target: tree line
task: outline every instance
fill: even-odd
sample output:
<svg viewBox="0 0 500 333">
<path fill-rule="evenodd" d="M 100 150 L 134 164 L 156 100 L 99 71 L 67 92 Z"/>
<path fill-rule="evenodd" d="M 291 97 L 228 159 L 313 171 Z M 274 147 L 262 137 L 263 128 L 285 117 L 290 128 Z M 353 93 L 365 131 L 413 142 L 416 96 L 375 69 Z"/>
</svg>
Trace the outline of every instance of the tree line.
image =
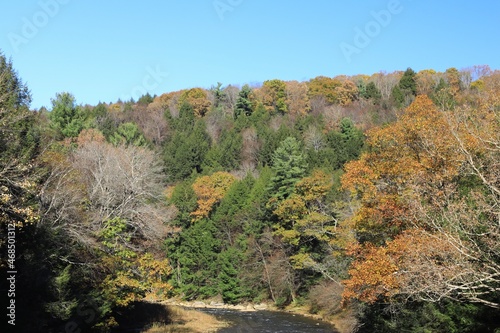
<svg viewBox="0 0 500 333">
<path fill-rule="evenodd" d="M 482 65 L 464 69 L 406 71 L 353 76 L 317 77 L 306 82 L 270 80 L 254 86 L 215 85 L 209 89 L 194 88 L 152 96 L 147 94 L 136 100 L 82 106 L 69 92 L 56 93 L 50 109 L 30 110 L 30 92 L 3 54 L 0 58 L 0 182 L 1 270 L 7 272 L 6 239 L 9 224 L 16 226 L 18 285 L 18 323 L 28 331 L 59 332 L 74 326 L 84 331 L 108 332 L 119 328 L 122 312 L 142 300 L 159 300 L 175 296 L 188 300 L 219 298 L 228 303 L 271 301 L 279 307 L 304 304 L 312 312 L 337 317 L 350 331 L 371 332 L 429 331 L 492 332 L 498 327 L 500 265 L 499 258 L 499 149 L 500 73 Z"/>
</svg>

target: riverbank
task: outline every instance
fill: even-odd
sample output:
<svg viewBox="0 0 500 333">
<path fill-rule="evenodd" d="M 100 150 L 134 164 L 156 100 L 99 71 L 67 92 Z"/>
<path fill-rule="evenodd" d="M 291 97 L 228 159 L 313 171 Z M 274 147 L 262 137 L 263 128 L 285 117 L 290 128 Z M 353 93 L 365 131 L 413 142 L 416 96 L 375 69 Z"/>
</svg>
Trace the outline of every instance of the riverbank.
<svg viewBox="0 0 500 333">
<path fill-rule="evenodd" d="M 148 329 L 142 332 L 145 333 L 214 333 L 223 328 L 228 326 L 228 323 L 218 320 L 215 316 L 192 309 L 187 309 L 183 307 L 175 305 L 164 305 L 168 310 L 170 322 L 169 324 L 159 323 L 155 323 Z"/>
<path fill-rule="evenodd" d="M 160 303 L 167 306 L 192 309 L 196 313 L 207 314 L 196 310 L 197 309 L 225 309 L 245 312 L 262 311 L 275 311 L 308 317 L 320 321 L 333 325 L 340 333 L 350 333 L 354 331 L 357 323 L 351 310 L 347 309 L 333 315 L 328 315 L 320 313 L 316 314 L 312 314 L 309 307 L 305 306 L 295 306 L 291 305 L 282 310 L 278 308 L 273 304 L 267 303 L 251 304 L 253 303 L 235 305 L 227 304 L 217 301 L 184 301 L 176 299 L 169 299 Z M 160 331 L 156 332 L 148 332 L 146 333 L 164 333 Z"/>
</svg>

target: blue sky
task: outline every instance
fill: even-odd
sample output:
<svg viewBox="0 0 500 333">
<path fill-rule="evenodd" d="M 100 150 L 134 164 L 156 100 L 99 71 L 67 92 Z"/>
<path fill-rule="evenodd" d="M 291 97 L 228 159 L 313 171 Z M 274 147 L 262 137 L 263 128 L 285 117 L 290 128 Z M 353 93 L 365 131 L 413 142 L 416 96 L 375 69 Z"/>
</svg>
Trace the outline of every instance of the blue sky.
<svg viewBox="0 0 500 333">
<path fill-rule="evenodd" d="M 411 68 L 418 70 L 431 68 L 442 71 L 450 67 L 462 68 L 473 65 L 487 64 L 494 69 L 500 69 L 500 1 L 373 0 L 369 1 L 325 0 L 310 1 L 270 0 L 192 0 L 188 1 L 158 0 L 129 1 L 109 0 L 22 0 L 2 2 L 0 14 L 0 50 L 13 61 L 14 66 L 31 90 L 33 97 L 32 107 L 51 106 L 50 100 L 59 92 L 68 91 L 76 97 L 78 103 L 93 104 L 138 96 L 145 91 L 156 94 L 198 86 L 208 88 L 218 82 L 241 85 L 275 79 L 304 81 L 319 75 L 327 76 L 365 74 Z"/>
</svg>

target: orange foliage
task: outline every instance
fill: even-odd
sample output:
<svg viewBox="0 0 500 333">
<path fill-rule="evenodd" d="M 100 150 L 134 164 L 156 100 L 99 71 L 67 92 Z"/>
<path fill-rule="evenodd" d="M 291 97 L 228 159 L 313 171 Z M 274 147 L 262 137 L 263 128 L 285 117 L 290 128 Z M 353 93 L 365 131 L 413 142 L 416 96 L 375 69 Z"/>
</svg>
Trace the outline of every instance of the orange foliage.
<svg viewBox="0 0 500 333">
<path fill-rule="evenodd" d="M 376 192 L 375 181 L 377 180 L 378 176 L 368 164 L 366 159 L 369 155 L 365 154 L 361 156 L 360 160 L 353 161 L 345 165 L 345 169 L 346 173 L 342 176 L 341 180 L 342 188 L 351 192 L 352 195 L 362 196 L 366 198 L 370 198 L 374 196 Z"/>
<path fill-rule="evenodd" d="M 498 225 L 498 199 L 500 195 L 499 136 L 500 85 L 488 82 L 492 77 L 485 77 L 484 90 L 471 95 L 476 100 L 466 105 L 458 105 L 451 111 L 439 111 L 427 96 L 418 96 L 396 121 L 388 126 L 371 130 L 368 134 L 369 149 L 359 160 L 346 164 L 341 186 L 352 193 L 354 215 L 342 222 L 352 226 L 359 242 L 348 244 L 354 261 L 349 272 L 350 277 L 345 282 L 344 300 L 355 299 L 370 303 L 382 299 L 397 296 L 436 302 L 446 297 L 481 303 L 491 307 L 499 307 L 498 302 L 491 301 L 498 279 L 499 230 Z M 446 75 L 456 94 L 460 94 L 456 70 L 450 68 Z M 475 184 L 456 183 L 463 178 L 471 179 Z M 465 197 L 462 191 L 468 191 Z"/>
<path fill-rule="evenodd" d="M 319 200 L 324 197 L 327 193 L 332 188 L 333 184 L 331 176 L 320 170 L 314 170 L 311 176 L 306 177 L 299 181 L 296 185 L 296 192 L 300 194 L 306 201 Z"/>
<path fill-rule="evenodd" d="M 343 281 L 345 288 L 342 296 L 345 300 L 354 298 L 365 302 L 372 303 L 383 297 L 390 297 L 399 286 L 398 280 L 395 273 L 398 271 L 395 261 L 391 256 L 387 248 L 368 245 L 363 250 L 363 252 L 358 254 L 360 258 L 354 262 L 349 270 L 350 279 Z"/>
<path fill-rule="evenodd" d="M 332 178 L 320 170 L 315 170 L 311 176 L 304 178 L 297 183 L 294 194 L 279 203 L 277 207 L 273 212 L 281 222 L 274 226 L 276 234 L 280 236 L 284 242 L 297 246 L 302 238 L 314 238 L 324 241 L 329 241 L 334 233 L 336 228 L 333 224 L 333 219 L 325 209 L 323 201 L 326 195 L 333 185 Z"/>
<path fill-rule="evenodd" d="M 104 136 L 99 130 L 91 128 L 92 129 L 85 129 L 81 131 L 77 139 L 77 143 L 79 147 L 89 142 L 93 142 L 104 143 L 106 140 Z"/>
<path fill-rule="evenodd" d="M 352 82 L 349 80 L 345 80 L 341 85 L 335 88 L 336 99 L 339 105 L 346 106 L 351 104 L 356 98 L 358 93 L 358 89 L 356 85 Z"/>
<path fill-rule="evenodd" d="M 343 295 L 344 300 L 355 299 L 370 303 L 400 294 L 410 295 L 419 293 L 423 290 L 433 288 L 432 283 L 441 280 L 451 281 L 455 277 L 461 273 L 461 269 L 465 269 L 463 255 L 442 235 L 432 234 L 420 229 L 412 229 L 404 232 L 382 247 L 376 247 L 370 244 L 365 246 L 355 245 L 350 250 L 350 254 L 357 258 L 349 271 L 350 278 L 344 281 L 345 289 Z"/>
<path fill-rule="evenodd" d="M 186 102 L 192 106 L 194 111 L 195 115 L 199 117 L 202 117 L 209 111 L 211 104 L 210 100 L 208 99 L 208 95 L 206 91 L 200 88 L 193 88 L 183 92 L 180 96 L 178 102 L 178 108 L 180 109 L 181 105 Z"/>
<path fill-rule="evenodd" d="M 337 102 L 337 93 L 335 89 L 343 84 L 339 80 L 327 77 L 322 76 L 318 76 L 318 77 L 311 79 L 308 83 L 309 92 L 309 96 L 312 100 L 315 97 L 320 96 L 324 97 L 328 103 L 333 104 Z"/>
<path fill-rule="evenodd" d="M 310 103 L 308 95 L 308 88 L 306 83 L 295 81 L 285 81 L 286 89 L 286 101 L 288 108 L 290 114 L 298 114 L 302 115 L 308 113 L 310 110 Z"/>
<path fill-rule="evenodd" d="M 229 188 L 236 179 L 234 176 L 226 172 L 217 172 L 209 176 L 204 176 L 197 179 L 193 185 L 193 189 L 198 198 L 197 202 L 198 206 L 196 210 L 190 214 L 193 216 L 192 221 L 197 221 L 208 216 L 215 204 L 219 202 L 224 196 Z"/>
</svg>

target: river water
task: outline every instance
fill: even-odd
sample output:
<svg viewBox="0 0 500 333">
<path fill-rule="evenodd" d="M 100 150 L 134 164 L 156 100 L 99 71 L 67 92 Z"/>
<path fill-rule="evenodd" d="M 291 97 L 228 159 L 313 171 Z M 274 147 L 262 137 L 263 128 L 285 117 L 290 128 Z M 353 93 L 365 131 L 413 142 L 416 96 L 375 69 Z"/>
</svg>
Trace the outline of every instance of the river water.
<svg viewBox="0 0 500 333">
<path fill-rule="evenodd" d="M 303 316 L 280 312 L 268 311 L 244 312 L 234 310 L 220 309 L 213 309 L 207 308 L 205 309 L 197 309 L 204 312 L 209 313 L 217 317 L 218 319 L 230 322 L 232 326 L 220 330 L 219 333 L 309 333 L 338 333 L 332 326 L 320 321 L 309 318 Z"/>
</svg>

